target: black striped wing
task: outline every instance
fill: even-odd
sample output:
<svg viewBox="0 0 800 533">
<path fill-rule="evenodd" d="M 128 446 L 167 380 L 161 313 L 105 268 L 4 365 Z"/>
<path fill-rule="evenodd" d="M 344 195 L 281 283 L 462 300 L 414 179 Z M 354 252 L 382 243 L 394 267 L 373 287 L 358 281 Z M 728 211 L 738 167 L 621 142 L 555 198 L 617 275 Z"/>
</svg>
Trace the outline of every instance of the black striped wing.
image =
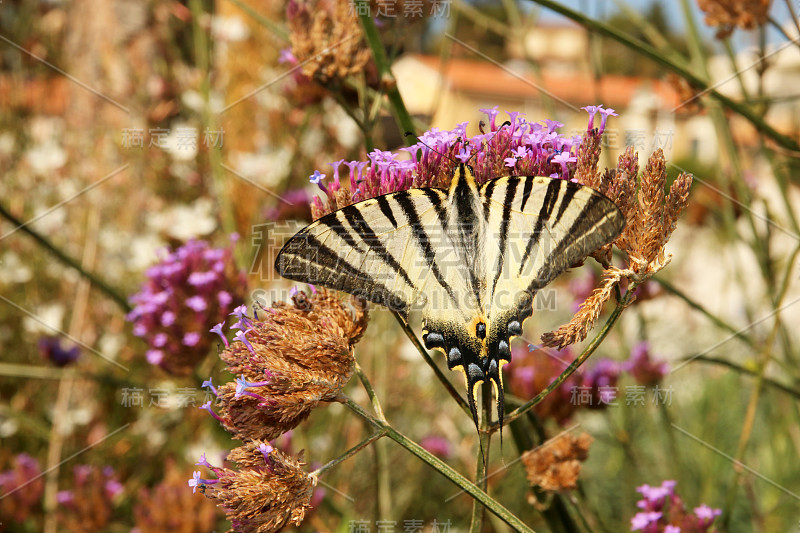
<svg viewBox="0 0 800 533">
<path fill-rule="evenodd" d="M 522 335 L 523 321 L 532 315 L 536 293 L 568 268 L 617 236 L 625 225 L 624 217 L 614 203 L 593 189 L 564 180 L 541 177 L 511 177 L 496 178 L 479 187 L 478 220 L 482 221 L 481 235 L 476 245 L 478 259 L 472 270 L 476 274 L 470 286 L 480 293 L 478 306 L 470 309 L 470 321 L 453 324 L 447 316 L 437 317 L 434 309 L 425 311 L 431 318 L 425 329 L 425 346 L 440 348 L 447 354 L 449 368 L 461 370 L 465 375 L 468 398 L 476 422 L 475 406 L 476 386 L 489 380 L 495 387 L 498 418 L 502 426 L 503 416 L 502 366 L 511 360 L 510 344 L 513 337 Z"/>
<path fill-rule="evenodd" d="M 542 177 L 519 177 L 513 176 L 495 179 L 484 184 L 480 189 L 487 229 L 487 241 L 494 244 L 486 247 L 485 267 L 491 278 L 487 280 L 485 301 L 492 303 L 486 309 L 487 318 L 494 323 L 497 316 L 515 308 L 520 301 L 526 304 L 537 292 L 570 267 L 620 234 L 625 224 L 624 217 L 614 203 L 593 189 L 565 180 Z"/>
<path fill-rule="evenodd" d="M 467 271 L 464 265 L 448 258 L 449 241 L 445 229 L 447 214 L 447 194 L 444 190 L 428 188 L 403 191 L 362 201 L 322 217 L 299 232 L 284 245 L 276 260 L 276 269 L 284 277 L 347 292 L 398 311 L 405 319 L 412 305 L 434 306 L 448 313 L 464 312 L 459 303 L 466 288 Z"/>
</svg>

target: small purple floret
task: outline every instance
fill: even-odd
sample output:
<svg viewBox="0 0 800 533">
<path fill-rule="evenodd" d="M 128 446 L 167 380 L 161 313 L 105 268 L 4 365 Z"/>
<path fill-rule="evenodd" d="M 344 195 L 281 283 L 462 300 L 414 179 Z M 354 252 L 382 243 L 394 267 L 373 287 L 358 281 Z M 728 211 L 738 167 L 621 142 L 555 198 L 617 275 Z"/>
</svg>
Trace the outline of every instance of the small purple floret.
<svg viewBox="0 0 800 533">
<path fill-rule="evenodd" d="M 217 324 L 210 330 L 209 329 L 210 332 L 215 333 L 219 335 L 227 348 L 229 345 L 228 339 L 227 339 L 222 330 L 224 323 L 225 322 L 221 322 Z"/>
</svg>

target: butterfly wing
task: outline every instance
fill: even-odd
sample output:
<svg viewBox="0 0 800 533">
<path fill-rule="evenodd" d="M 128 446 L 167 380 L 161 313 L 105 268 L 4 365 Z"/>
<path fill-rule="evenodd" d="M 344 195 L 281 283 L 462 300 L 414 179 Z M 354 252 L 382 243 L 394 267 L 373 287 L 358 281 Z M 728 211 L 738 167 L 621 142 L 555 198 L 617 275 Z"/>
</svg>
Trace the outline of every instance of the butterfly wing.
<svg viewBox="0 0 800 533">
<path fill-rule="evenodd" d="M 510 360 L 510 339 L 522 335 L 522 323 L 533 313 L 533 304 L 536 293 L 568 268 L 620 234 L 625 224 L 624 216 L 613 202 L 593 189 L 565 180 L 540 177 L 511 176 L 488 181 L 480 187 L 487 230 L 487 241 L 494 244 L 485 248 L 486 271 L 488 272 L 485 297 L 488 330 L 486 340 L 489 356 L 500 367 Z M 498 417 L 502 424 L 502 374 L 488 376 L 495 383 L 498 400 Z"/>
<path fill-rule="evenodd" d="M 300 231 L 285 244 L 276 258 L 276 270 L 284 277 L 347 292 L 398 311 L 406 320 L 413 304 L 424 304 L 425 308 L 435 307 L 441 314 L 459 312 L 459 296 L 464 290 L 464 268 L 447 259 L 448 240 L 445 229 L 447 217 L 447 194 L 444 190 L 428 188 L 409 190 L 377 197 L 348 206 L 321 218 Z M 446 278 L 442 265 L 448 263 Z"/>
</svg>

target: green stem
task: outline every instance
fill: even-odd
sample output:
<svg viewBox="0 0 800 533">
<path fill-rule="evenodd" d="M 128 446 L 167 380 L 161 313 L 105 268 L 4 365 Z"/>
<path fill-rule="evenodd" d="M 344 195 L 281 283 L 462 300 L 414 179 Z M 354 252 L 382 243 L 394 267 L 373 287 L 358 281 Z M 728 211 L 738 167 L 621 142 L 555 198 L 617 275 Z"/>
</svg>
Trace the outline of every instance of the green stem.
<svg viewBox="0 0 800 533">
<path fill-rule="evenodd" d="M 374 22 L 370 15 L 369 0 L 355 0 L 354 8 L 359 15 L 366 42 L 370 48 L 379 74 L 380 82 L 388 97 L 394 115 L 400 130 L 401 137 L 406 131 L 414 132 L 415 128 L 411 117 L 406 108 L 398 89 L 396 80 L 392 74 L 389 61 Z"/>
<path fill-rule="evenodd" d="M 393 428 L 387 423 L 372 416 L 349 398 L 343 397 L 343 401 L 347 407 L 373 425 L 379 430 L 385 431 L 387 437 L 393 440 L 433 468 L 464 491 L 485 505 L 487 509 L 515 530 L 520 532 L 535 533 L 531 528 L 524 523 L 501 504 L 495 500 L 458 472 L 415 442 Z"/>
<path fill-rule="evenodd" d="M 698 91 L 705 93 L 748 120 L 756 129 L 774 141 L 780 146 L 789 150 L 800 151 L 800 145 L 789 136 L 782 134 L 770 126 L 761 115 L 745 105 L 730 99 L 709 86 L 707 82 L 701 79 L 685 68 L 679 65 L 655 48 L 612 27 L 607 24 L 593 19 L 581 13 L 568 8 L 552 0 L 531 0 L 536 3 L 559 13 L 592 31 L 597 32 L 619 42 L 687 80 Z"/>
<path fill-rule="evenodd" d="M 207 31 L 201 24 L 202 17 L 208 13 L 203 9 L 202 0 L 190 0 L 189 7 L 192 13 L 193 30 L 193 43 L 197 68 L 202 75 L 199 91 L 204 101 L 200 119 L 205 130 L 217 131 L 215 115 L 210 108 L 210 73 L 211 69 L 210 46 Z M 228 234 L 236 233 L 236 224 L 232 202 L 229 195 L 224 194 L 225 186 L 224 177 L 221 165 L 220 147 L 208 146 L 208 164 L 211 175 L 214 192 L 214 196 L 219 204 L 218 209 L 223 230 Z M 245 259 L 240 253 L 236 255 L 239 260 Z"/>
<path fill-rule="evenodd" d="M 739 373 L 755 377 L 758 377 L 758 373 L 754 370 L 749 369 L 730 361 L 724 359 L 701 355 L 699 356 L 694 356 L 683 359 L 684 360 L 698 361 L 727 367 Z M 763 383 L 777 390 L 781 391 L 800 400 L 800 390 L 794 389 L 765 376 L 763 376 Z"/>
<path fill-rule="evenodd" d="M 758 369 L 748 403 L 734 459 L 734 479 L 729 487 L 722 518 L 721 528 L 724 532 L 729 530 L 738 489 L 739 481 L 743 472 L 740 467 L 748 446 L 757 414 L 757 408 L 765 380 L 765 374 L 773 355 L 773 345 L 780 328 L 779 313 L 777 312 L 773 326 L 762 351 Z"/>
<path fill-rule="evenodd" d="M 796 39 L 791 37 L 786 31 L 783 27 L 778 20 L 771 16 L 768 16 L 767 20 L 772 27 L 780 33 L 787 41 L 796 43 L 794 45 L 800 46 Z"/>
<path fill-rule="evenodd" d="M 385 417 L 378 399 L 370 382 L 360 365 L 356 361 L 355 366 L 355 371 L 370 400 L 377 415 L 380 420 L 385 420 Z"/>
<path fill-rule="evenodd" d="M 125 297 L 114 289 L 95 274 L 83 268 L 80 263 L 57 247 L 47 238 L 34 230 L 16 217 L 0 203 L 0 216 L 9 220 L 18 229 L 27 234 L 43 247 L 55 255 L 61 262 L 74 269 L 94 286 L 113 300 L 126 312 L 130 312 L 132 308 Z"/>
<path fill-rule="evenodd" d="M 386 435 L 384 431 L 378 431 L 365 439 L 336 458 L 323 465 L 311 473 L 311 475 L 320 476 L 327 472 L 327 471 L 348 459 L 366 447 Z"/>
<path fill-rule="evenodd" d="M 790 14 L 790 20 L 794 23 L 795 27 L 800 34 L 800 22 L 794 8 L 794 2 L 791 0 L 785 0 L 786 7 Z"/>
<path fill-rule="evenodd" d="M 398 313 L 394 312 L 394 316 L 400 324 L 403 330 L 422 356 L 425 361 L 431 368 L 436 376 L 451 396 L 466 414 L 471 417 L 471 412 L 467 403 L 449 381 L 446 376 L 437 365 L 428 352 L 411 329 L 407 323 Z"/>
<path fill-rule="evenodd" d="M 482 410 L 481 425 L 479 433 L 479 443 L 476 460 L 476 465 L 475 484 L 482 490 L 487 493 L 488 479 L 488 461 L 491 441 L 490 436 L 489 429 L 491 422 L 492 390 L 488 383 L 484 383 L 481 387 L 482 395 Z M 479 533 L 483 530 L 483 526 L 485 519 L 485 507 L 477 500 L 473 500 L 472 514 L 471 517 L 470 533 Z"/>
<path fill-rule="evenodd" d="M 532 399 L 505 416 L 505 421 L 510 422 L 522 415 L 539 403 L 551 392 L 560 385 L 576 371 L 597 348 L 608 334 L 626 306 L 628 299 L 626 296 L 623 301 L 618 303 L 602 328 L 583 351 L 578 358 L 574 361 L 546 388 Z M 632 295 L 636 287 L 636 284 L 631 284 L 626 295 Z"/>
</svg>

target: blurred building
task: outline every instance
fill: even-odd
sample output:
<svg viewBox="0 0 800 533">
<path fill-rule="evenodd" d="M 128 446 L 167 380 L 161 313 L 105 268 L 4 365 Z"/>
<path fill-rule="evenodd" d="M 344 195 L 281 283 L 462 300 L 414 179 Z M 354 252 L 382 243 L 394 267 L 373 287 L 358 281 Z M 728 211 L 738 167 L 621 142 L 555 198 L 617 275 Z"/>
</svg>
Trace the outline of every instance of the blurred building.
<svg viewBox="0 0 800 533">
<path fill-rule="evenodd" d="M 666 76 L 658 80 L 644 77 L 593 74 L 588 61 L 589 38 L 584 29 L 573 25 L 549 25 L 531 29 L 506 50 L 510 60 L 496 62 L 476 56 L 451 58 L 443 62 L 438 56 L 408 55 L 401 57 L 393 66 L 399 88 L 410 113 L 430 120 L 432 127 L 450 129 L 460 122 L 469 121 L 468 134 L 478 134 L 478 122 L 486 117 L 477 109 L 498 105 L 504 121 L 503 111 L 524 111 L 528 120 L 554 119 L 566 124 L 562 131 L 579 133 L 586 127 L 586 115 L 580 107 L 601 104 L 615 109 L 621 115 L 612 119 L 606 132 L 609 154 L 616 155 L 629 144 L 644 154 L 660 147 L 671 161 L 691 158 L 706 164 L 716 164 L 720 156 L 718 139 L 712 121 L 694 98 L 690 87 L 677 85 L 677 77 Z M 796 132 L 800 127 L 800 118 L 796 90 L 800 85 L 800 54 L 793 43 L 769 54 L 769 66 L 760 89 L 772 102 L 766 120 L 784 133 Z M 709 61 L 716 90 L 738 100 L 743 98 L 741 87 L 727 56 L 718 56 Z M 742 71 L 749 96 L 759 95 L 757 69 L 758 58 L 743 52 L 737 59 L 737 70 Z M 735 137 L 745 145 L 756 145 L 756 131 L 741 117 L 731 116 Z"/>
<path fill-rule="evenodd" d="M 685 138 L 676 143 L 676 133 L 683 129 L 690 118 L 686 112 L 673 111 L 679 103 L 677 92 L 664 81 L 610 75 L 596 78 L 587 72 L 561 69 L 536 73 L 524 61 L 510 61 L 503 64 L 474 59 L 455 58 L 443 63 L 435 56 L 408 55 L 399 59 L 393 66 L 400 90 L 410 114 L 430 118 L 432 127 L 451 129 L 460 122 L 469 121 L 468 134 L 478 134 L 478 122 L 486 118 L 478 109 L 498 106 L 501 113 L 497 120 L 504 120 L 504 111 L 523 111 L 529 121 L 540 121 L 546 118 L 558 120 L 564 124 L 563 133 L 576 134 L 586 130 L 587 114 L 581 110 L 583 106 L 601 104 L 615 109 L 621 116 L 612 119 L 606 131 L 606 140 L 613 153 L 619 152 L 627 145 L 633 145 L 645 152 L 661 146 L 669 156 L 673 148 L 689 149 L 692 142 Z"/>
</svg>

